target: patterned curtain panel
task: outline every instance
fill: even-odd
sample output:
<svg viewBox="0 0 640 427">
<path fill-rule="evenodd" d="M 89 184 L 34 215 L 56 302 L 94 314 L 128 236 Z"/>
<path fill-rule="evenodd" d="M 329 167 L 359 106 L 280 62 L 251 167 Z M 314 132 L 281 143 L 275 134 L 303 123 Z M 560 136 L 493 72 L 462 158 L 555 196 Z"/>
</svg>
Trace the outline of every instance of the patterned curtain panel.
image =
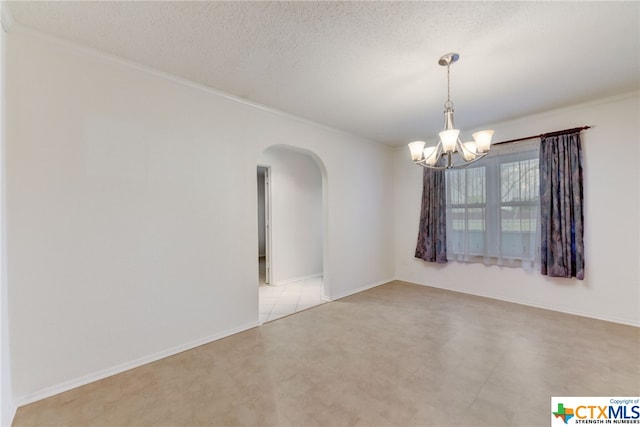
<svg viewBox="0 0 640 427">
<path fill-rule="evenodd" d="M 423 172 L 423 186 L 422 203 L 417 244 L 415 253 L 415 257 L 430 262 L 443 263 L 447 262 L 446 245 L 446 191 L 445 172 L 442 170 L 437 170 L 425 168 Z"/>
<path fill-rule="evenodd" d="M 541 253 L 541 274 L 554 277 L 575 277 L 580 280 L 584 279 L 583 209 L 583 188 L 582 153 L 579 132 L 561 135 L 543 136 L 541 141 L 539 166 L 540 170 Z"/>
</svg>

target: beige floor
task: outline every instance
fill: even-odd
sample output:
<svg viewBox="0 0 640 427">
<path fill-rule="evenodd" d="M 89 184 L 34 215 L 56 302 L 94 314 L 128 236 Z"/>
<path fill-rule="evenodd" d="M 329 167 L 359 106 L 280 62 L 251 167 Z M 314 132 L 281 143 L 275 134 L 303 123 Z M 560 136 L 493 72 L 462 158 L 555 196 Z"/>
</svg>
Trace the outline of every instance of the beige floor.
<svg viewBox="0 0 640 427">
<path fill-rule="evenodd" d="M 339 426 L 550 426 L 551 396 L 640 396 L 640 328 L 615 324 L 399 282 L 393 282 L 338 301 L 319 306 L 224 339 L 18 409 L 13 426 Z"/>
<path fill-rule="evenodd" d="M 301 280 L 283 285 L 272 286 L 268 285 L 260 285 L 258 290 L 259 296 L 259 319 L 261 323 L 267 322 L 273 320 L 316 306 L 325 302 L 322 298 L 323 277 L 313 277 L 313 278 Z"/>
</svg>

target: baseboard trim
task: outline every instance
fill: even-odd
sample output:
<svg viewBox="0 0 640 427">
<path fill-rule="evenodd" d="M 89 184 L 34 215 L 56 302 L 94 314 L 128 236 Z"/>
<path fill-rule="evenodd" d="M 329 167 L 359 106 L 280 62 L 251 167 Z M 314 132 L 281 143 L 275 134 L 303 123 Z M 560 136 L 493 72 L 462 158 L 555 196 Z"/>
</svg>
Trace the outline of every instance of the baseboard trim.
<svg viewBox="0 0 640 427">
<path fill-rule="evenodd" d="M 331 295 L 330 298 L 326 299 L 323 297 L 326 301 L 334 301 L 365 291 L 382 285 L 391 282 L 395 279 L 387 279 L 381 281 L 375 282 L 349 291 L 344 293 L 335 295 Z"/>
<path fill-rule="evenodd" d="M 640 321 L 631 321 L 627 319 L 610 317 L 595 313 L 568 310 L 542 304 L 532 303 L 524 301 L 518 301 L 507 298 L 489 297 L 488 298 L 498 299 L 503 301 L 532 307 L 577 316 L 590 318 L 629 326 L 640 327 Z"/>
<path fill-rule="evenodd" d="M 488 295 L 480 293 L 474 293 L 426 284 L 418 283 L 409 280 L 401 279 L 396 279 L 396 280 L 423 286 L 469 295 L 501 301 L 552 311 L 570 315 L 584 317 L 615 323 L 636 327 L 640 327 L 640 320 L 632 320 L 612 317 L 594 313 L 563 309 L 543 304 L 535 303 L 527 301 L 517 300 L 499 295 Z"/>
<path fill-rule="evenodd" d="M 323 273 L 319 272 L 314 274 L 297 277 L 280 281 L 277 281 L 274 286 L 279 286 L 286 285 L 300 281 L 307 280 L 320 277 L 323 277 Z"/>
<path fill-rule="evenodd" d="M 2 414 L 2 420 L 0 420 L 1 426 L 4 427 L 10 427 L 12 424 L 16 414 L 17 408 L 15 404 L 11 404 L 6 413 L 4 411 Z"/>
<path fill-rule="evenodd" d="M 209 343 L 256 327 L 260 326 L 260 322 L 255 321 L 239 327 L 230 329 L 220 333 L 208 336 L 183 344 L 109 368 L 77 378 L 18 397 L 14 398 L 14 406 L 17 408 L 82 386 L 159 360 Z"/>
</svg>

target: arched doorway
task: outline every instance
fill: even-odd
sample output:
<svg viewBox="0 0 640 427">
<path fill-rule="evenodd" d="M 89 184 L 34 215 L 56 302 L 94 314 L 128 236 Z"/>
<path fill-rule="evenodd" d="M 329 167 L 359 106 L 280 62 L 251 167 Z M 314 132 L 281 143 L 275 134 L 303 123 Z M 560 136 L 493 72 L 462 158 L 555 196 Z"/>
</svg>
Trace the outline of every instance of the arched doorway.
<svg viewBox="0 0 640 427">
<path fill-rule="evenodd" d="M 258 163 L 258 223 L 260 232 L 258 254 L 268 257 L 260 268 L 259 299 L 260 322 L 270 321 L 311 307 L 326 301 L 327 289 L 324 252 L 326 209 L 326 174 L 323 164 L 314 153 L 288 146 L 280 145 L 270 147 L 262 153 Z M 259 194 L 262 188 L 265 194 Z"/>
</svg>

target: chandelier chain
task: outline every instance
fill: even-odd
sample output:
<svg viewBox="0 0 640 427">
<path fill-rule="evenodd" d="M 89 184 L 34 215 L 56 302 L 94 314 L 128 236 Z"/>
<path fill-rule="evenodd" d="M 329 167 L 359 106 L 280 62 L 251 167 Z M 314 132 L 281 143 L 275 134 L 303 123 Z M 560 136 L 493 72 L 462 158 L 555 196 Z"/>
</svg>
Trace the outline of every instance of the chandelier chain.
<svg viewBox="0 0 640 427">
<path fill-rule="evenodd" d="M 453 108 L 453 104 L 451 100 L 450 99 L 450 66 L 451 65 L 447 64 L 447 100 L 445 104 L 444 105 L 446 109 L 450 109 Z"/>
</svg>

